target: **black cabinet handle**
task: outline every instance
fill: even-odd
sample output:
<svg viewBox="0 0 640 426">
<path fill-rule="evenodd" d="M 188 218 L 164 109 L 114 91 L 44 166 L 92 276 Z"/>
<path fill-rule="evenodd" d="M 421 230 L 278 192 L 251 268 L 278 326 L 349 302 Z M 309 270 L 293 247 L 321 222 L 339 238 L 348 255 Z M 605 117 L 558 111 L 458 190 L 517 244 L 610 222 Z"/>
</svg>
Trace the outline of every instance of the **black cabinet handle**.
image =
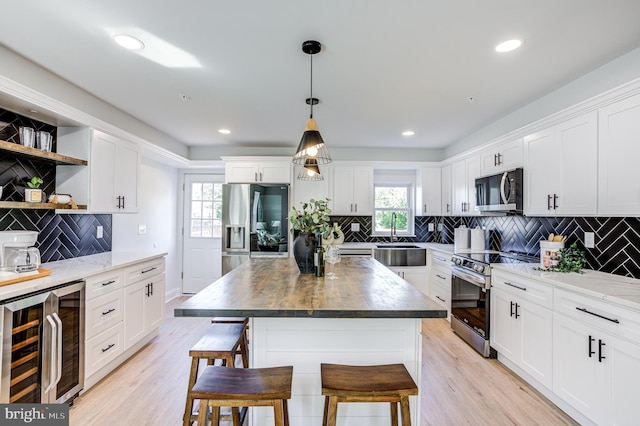
<svg viewBox="0 0 640 426">
<path fill-rule="evenodd" d="M 602 362 L 603 359 L 607 359 L 606 358 L 603 354 L 603 346 L 607 345 L 600 339 L 599 338 L 599 342 L 598 361 L 601 362 Z"/>
<path fill-rule="evenodd" d="M 526 287 L 523 287 L 515 285 L 509 282 L 504 282 L 505 285 L 515 288 L 520 290 L 525 291 L 527 290 Z"/>
<path fill-rule="evenodd" d="M 115 280 L 110 280 L 110 281 L 103 283 L 102 282 L 102 286 L 106 286 L 112 284 L 116 282 Z"/>
<path fill-rule="evenodd" d="M 101 349 L 103 353 L 109 350 L 115 346 L 115 344 L 110 344 L 105 348 Z"/>
<path fill-rule="evenodd" d="M 590 334 L 588 337 L 589 340 L 588 345 L 588 356 L 591 357 L 595 354 L 595 351 L 592 350 L 592 342 L 596 341 L 595 340 Z"/>
<path fill-rule="evenodd" d="M 152 296 L 153 294 L 153 283 L 150 283 L 149 286 L 150 290 L 150 294 L 148 295 Z M 404 277 L 404 271 L 403 273 L 403 279 Z"/>
<path fill-rule="evenodd" d="M 555 195 L 554 193 L 553 198 L 553 208 L 555 211 L 558 207 L 557 203 L 557 199 L 559 198 L 556 193 Z"/>
<path fill-rule="evenodd" d="M 617 319 L 613 319 L 591 312 L 584 308 L 576 307 L 576 310 L 598 317 L 614 323 L 618 324 L 621 322 Z"/>
<path fill-rule="evenodd" d="M 436 296 L 436 298 L 443 302 L 446 302 L 445 299 L 441 298 L 440 296 Z"/>
<path fill-rule="evenodd" d="M 437 277 L 443 280 L 446 280 L 446 277 L 444 277 L 438 274 L 436 274 L 436 278 Z"/>
<path fill-rule="evenodd" d="M 521 314 L 518 314 L 518 308 L 521 306 L 516 303 L 515 306 L 515 317 L 516 319 L 520 317 L 518 316 L 521 316 Z"/>
<path fill-rule="evenodd" d="M 509 303 L 511 304 L 510 309 L 510 317 L 513 317 L 514 315 L 513 309 L 514 307 L 514 302 L 512 301 Z"/>
<path fill-rule="evenodd" d="M 102 312 L 102 315 L 107 315 L 116 310 L 115 308 L 112 308 L 104 312 Z"/>
<path fill-rule="evenodd" d="M 501 165 L 502 163 L 502 159 L 501 161 L 502 154 L 498 153 L 497 156 L 497 165 Z"/>
<path fill-rule="evenodd" d="M 552 209 L 551 202 L 552 197 L 549 193 L 548 195 L 548 200 L 547 200 L 548 202 L 547 209 L 550 210 Z"/>
<path fill-rule="evenodd" d="M 158 268 L 156 267 L 151 267 L 151 268 L 144 270 L 141 271 L 141 274 L 144 274 L 152 271 Z"/>
<path fill-rule="evenodd" d="M 494 154 L 494 166 L 497 166 L 498 165 L 497 154 Z"/>
</svg>

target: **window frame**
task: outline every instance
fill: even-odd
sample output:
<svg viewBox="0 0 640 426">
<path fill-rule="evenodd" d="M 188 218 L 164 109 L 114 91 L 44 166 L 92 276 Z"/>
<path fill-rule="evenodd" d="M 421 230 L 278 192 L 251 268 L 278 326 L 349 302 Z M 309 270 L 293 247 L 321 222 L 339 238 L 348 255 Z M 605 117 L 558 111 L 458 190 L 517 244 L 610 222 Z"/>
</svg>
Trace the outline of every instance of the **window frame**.
<svg viewBox="0 0 640 426">
<path fill-rule="evenodd" d="M 407 212 L 407 231 L 397 231 L 395 235 L 402 237 L 411 237 L 415 236 L 415 217 L 413 205 L 414 193 L 415 186 L 413 182 L 375 182 L 373 190 L 373 202 L 372 225 L 371 230 L 372 236 L 390 236 L 389 230 L 379 231 L 376 230 L 376 213 L 380 211 L 397 211 Z M 391 208 L 387 207 L 381 208 L 376 207 L 376 188 L 380 187 L 391 188 L 406 188 L 407 194 L 407 208 Z"/>
<path fill-rule="evenodd" d="M 196 181 L 192 181 L 188 191 L 189 202 L 190 204 L 189 211 L 192 215 L 189 219 L 189 227 L 188 225 L 189 238 L 198 239 L 222 239 L 222 217 L 217 218 L 215 213 L 217 204 L 218 205 L 222 206 L 222 182 Z M 193 200 L 193 187 L 197 184 L 201 185 L 205 184 L 209 184 L 213 185 L 213 198 L 210 200 L 212 211 L 212 216 L 210 219 L 202 217 L 194 217 L 193 203 L 196 202 L 202 203 L 210 201 L 207 200 Z M 206 221 L 211 221 L 212 223 L 211 230 L 212 232 L 212 236 L 203 235 L 203 229 L 202 224 Z M 193 221 L 200 221 L 200 235 L 193 235 Z M 216 200 L 215 195 L 216 191 L 216 187 L 219 187 L 220 199 Z M 220 234 L 216 235 L 215 230 L 220 229 Z M 216 228 L 216 221 L 218 225 Z"/>
</svg>

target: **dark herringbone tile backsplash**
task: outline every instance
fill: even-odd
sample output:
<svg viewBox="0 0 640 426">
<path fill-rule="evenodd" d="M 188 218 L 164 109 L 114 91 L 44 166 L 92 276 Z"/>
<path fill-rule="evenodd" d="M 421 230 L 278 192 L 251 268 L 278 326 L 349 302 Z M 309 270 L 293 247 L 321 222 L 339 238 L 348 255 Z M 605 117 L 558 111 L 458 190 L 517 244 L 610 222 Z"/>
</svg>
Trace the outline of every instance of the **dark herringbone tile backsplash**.
<svg viewBox="0 0 640 426">
<path fill-rule="evenodd" d="M 488 231 L 488 248 L 495 250 L 512 251 L 539 256 L 539 241 L 547 238 L 550 233 L 567 236 L 567 246 L 575 242 L 584 250 L 590 269 L 636 278 L 640 278 L 640 218 L 631 217 L 623 218 L 591 217 L 578 218 L 566 217 L 491 216 L 493 217 L 415 217 L 415 238 L 400 238 L 405 242 L 422 242 L 453 243 L 454 229 L 462 225 L 473 228 L 479 226 Z M 334 216 L 331 221 L 336 221 L 341 225 L 346 241 L 369 242 L 385 241 L 387 238 L 371 237 L 371 216 Z M 584 232 L 595 232 L 595 248 L 585 250 L 582 243 Z M 355 222 L 360 223 L 360 232 L 350 232 L 351 226 Z M 428 232 L 428 223 L 434 223 L 434 232 Z"/>
</svg>

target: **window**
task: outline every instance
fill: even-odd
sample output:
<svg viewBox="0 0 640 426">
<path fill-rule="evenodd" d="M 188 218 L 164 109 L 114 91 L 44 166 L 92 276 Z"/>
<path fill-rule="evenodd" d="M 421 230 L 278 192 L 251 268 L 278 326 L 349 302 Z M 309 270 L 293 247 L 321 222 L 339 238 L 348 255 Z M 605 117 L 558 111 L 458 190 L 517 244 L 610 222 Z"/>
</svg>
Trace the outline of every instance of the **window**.
<svg viewBox="0 0 640 426">
<path fill-rule="evenodd" d="M 209 182 L 192 182 L 190 194 L 191 209 L 190 228 L 190 236 L 193 238 L 221 238 L 222 200 L 222 184 Z"/>
<path fill-rule="evenodd" d="M 374 202 L 373 235 L 390 235 L 392 214 L 396 213 L 396 231 L 397 235 L 413 236 L 413 225 L 414 219 L 410 208 L 411 204 L 411 184 L 374 184 Z"/>
</svg>

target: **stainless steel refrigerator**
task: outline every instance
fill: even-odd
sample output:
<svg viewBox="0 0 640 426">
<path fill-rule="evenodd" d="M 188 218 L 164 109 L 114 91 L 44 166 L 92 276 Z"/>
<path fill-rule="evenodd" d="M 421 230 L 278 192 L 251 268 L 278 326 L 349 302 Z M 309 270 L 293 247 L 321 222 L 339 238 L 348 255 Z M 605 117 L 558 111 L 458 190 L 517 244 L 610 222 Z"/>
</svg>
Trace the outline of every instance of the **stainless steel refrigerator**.
<svg viewBox="0 0 640 426">
<path fill-rule="evenodd" d="M 236 267 L 247 261 L 252 257 L 265 256 L 289 256 L 288 222 L 289 200 L 289 184 L 224 184 L 223 188 L 222 237 L 222 274 L 224 275 Z"/>
</svg>

